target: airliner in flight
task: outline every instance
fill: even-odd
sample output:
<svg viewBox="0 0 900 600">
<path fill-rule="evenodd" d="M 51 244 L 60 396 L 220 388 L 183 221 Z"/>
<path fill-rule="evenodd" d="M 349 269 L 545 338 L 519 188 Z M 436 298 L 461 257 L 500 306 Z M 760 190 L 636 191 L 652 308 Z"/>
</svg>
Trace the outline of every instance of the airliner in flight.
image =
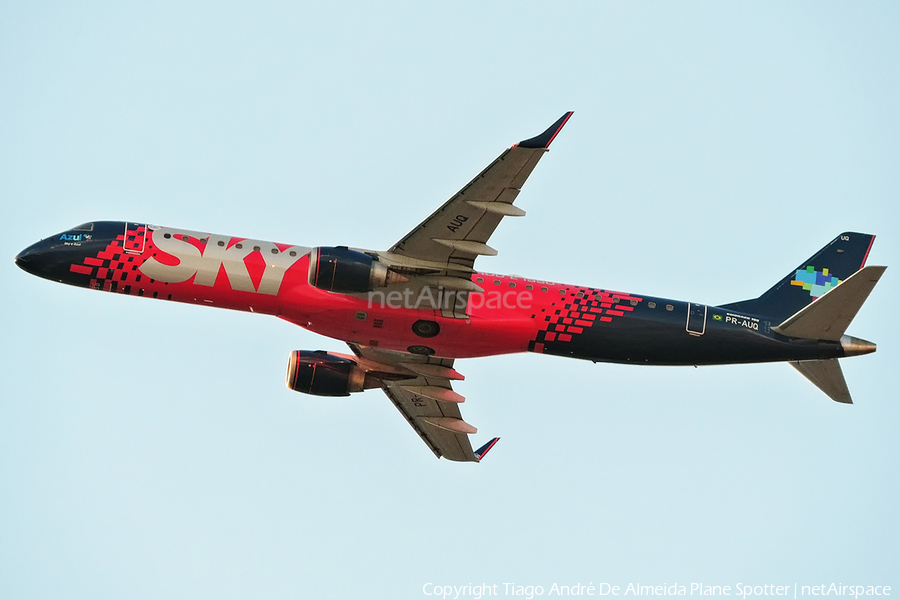
<svg viewBox="0 0 900 600">
<path fill-rule="evenodd" d="M 864 266 L 875 236 L 850 232 L 840 234 L 757 298 L 716 306 L 598 288 L 486 273 L 474 268 L 477 257 L 497 254 L 487 242 L 502 219 L 526 214 L 514 202 L 526 180 L 571 115 L 569 111 L 542 134 L 509 147 L 469 183 L 386 252 L 338 246 L 313 248 L 134 222 L 91 221 L 36 242 L 14 258 L 18 267 L 45 279 L 96 290 L 273 315 L 311 331 L 348 343 L 352 354 L 297 350 L 288 357 L 287 387 L 311 395 L 340 396 L 380 387 L 436 457 L 457 461 L 480 461 L 499 439 L 495 437 L 474 451 L 468 437 L 478 431 L 461 417 L 462 398 L 451 385 L 464 377 L 454 369 L 454 359 L 524 352 L 565 356 L 593 361 L 648 365 L 699 365 L 787 361 L 836 402 L 852 402 L 838 359 L 876 351 L 873 343 L 846 335 L 845 330 L 887 267 Z"/>
</svg>

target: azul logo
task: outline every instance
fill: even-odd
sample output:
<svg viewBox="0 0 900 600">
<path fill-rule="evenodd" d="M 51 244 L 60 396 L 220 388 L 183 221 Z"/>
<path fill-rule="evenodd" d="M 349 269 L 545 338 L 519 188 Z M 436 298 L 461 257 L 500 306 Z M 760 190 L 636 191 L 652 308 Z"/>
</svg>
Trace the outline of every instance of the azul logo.
<svg viewBox="0 0 900 600">
<path fill-rule="evenodd" d="M 59 239 L 62 241 L 78 242 L 82 241 L 82 234 L 62 234 Z"/>
<path fill-rule="evenodd" d="M 815 299 L 823 295 L 828 291 L 842 282 L 838 278 L 829 274 L 829 269 L 825 268 L 817 272 L 813 266 L 807 266 L 806 268 L 797 270 L 793 281 L 791 281 L 791 285 L 801 287 L 805 290 L 810 292 L 811 297 Z"/>
<path fill-rule="evenodd" d="M 281 250 L 274 243 L 247 239 L 231 244 L 232 238 L 204 233 L 160 228 L 152 228 L 152 240 L 158 249 L 179 260 L 177 265 L 166 264 L 152 257 L 148 258 L 139 268 L 143 274 L 159 281 L 170 283 L 180 283 L 194 277 L 194 285 L 214 286 L 219 273 L 223 268 L 231 289 L 273 295 L 277 295 L 286 271 L 309 252 L 310 248 L 294 246 Z M 260 284 L 255 285 L 248 266 L 247 259 L 258 264 L 265 263 L 258 279 Z M 260 257 L 253 261 L 253 253 Z M 203 249 L 194 244 L 191 240 L 200 244 Z"/>
</svg>

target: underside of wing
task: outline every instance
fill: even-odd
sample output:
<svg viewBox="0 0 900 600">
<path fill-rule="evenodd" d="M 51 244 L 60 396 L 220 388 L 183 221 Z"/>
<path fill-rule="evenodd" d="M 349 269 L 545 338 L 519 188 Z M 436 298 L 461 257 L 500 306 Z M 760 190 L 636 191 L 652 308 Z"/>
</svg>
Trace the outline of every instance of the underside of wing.
<svg viewBox="0 0 900 600">
<path fill-rule="evenodd" d="M 468 435 L 478 431 L 463 421 L 458 406 L 452 403 L 437 400 L 421 394 L 406 385 L 391 384 L 384 388 L 386 394 L 436 456 L 455 461 L 476 461 Z M 429 383 L 424 379 L 415 383 L 417 388 L 430 387 Z"/>
<path fill-rule="evenodd" d="M 410 285 L 428 286 L 440 290 L 441 299 L 436 308 L 440 308 L 442 316 L 449 318 L 467 318 L 466 310 L 468 293 L 483 291 L 470 280 L 475 260 L 480 255 L 496 255 L 496 251 L 487 242 L 504 216 L 523 216 L 525 212 L 513 204 L 521 188 L 553 140 L 573 113 L 567 112 L 542 134 L 519 143 L 504 152 L 475 178 L 418 226 L 385 253 L 380 253 L 382 259 L 397 270 L 420 275 Z"/>
<path fill-rule="evenodd" d="M 474 179 L 430 216 L 391 248 L 388 254 L 414 262 L 419 261 L 463 268 L 463 272 L 470 271 L 478 255 L 495 255 L 496 251 L 486 244 L 503 216 L 523 216 L 525 212 L 513 204 L 521 188 L 552 141 L 573 113 L 567 112 L 541 135 L 521 142 L 504 152 Z"/>
<path fill-rule="evenodd" d="M 465 398 L 452 390 L 451 381 L 464 379 L 461 375 L 453 369 L 453 360 L 436 358 L 382 350 L 350 343 L 351 350 L 360 358 L 372 364 L 382 365 L 396 372 L 407 372 L 408 376 L 401 378 L 389 378 L 385 380 L 382 389 L 416 432 L 437 457 L 455 461 L 478 461 L 497 440 L 493 440 L 477 451 L 473 450 L 468 436 L 477 432 L 476 428 L 465 422 L 462 418 L 459 407 Z"/>
</svg>

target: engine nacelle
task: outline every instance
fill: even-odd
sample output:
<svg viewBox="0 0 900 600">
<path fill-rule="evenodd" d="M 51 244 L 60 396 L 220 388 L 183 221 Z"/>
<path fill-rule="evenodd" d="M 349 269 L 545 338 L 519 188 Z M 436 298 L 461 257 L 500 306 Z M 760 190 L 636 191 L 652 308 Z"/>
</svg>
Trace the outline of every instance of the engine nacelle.
<svg viewBox="0 0 900 600">
<path fill-rule="evenodd" d="M 341 293 L 363 293 L 392 284 L 405 282 L 409 279 L 390 270 L 371 256 L 342 246 L 336 247 L 321 247 L 313 249 L 310 255 L 308 279 L 309 284 L 319 289 Z"/>
<path fill-rule="evenodd" d="M 288 388 L 303 393 L 322 396 L 347 396 L 351 393 L 365 390 L 366 372 L 358 366 L 357 362 L 350 358 L 321 351 L 308 351 L 298 350 L 292 352 L 289 359 L 286 382 Z"/>
</svg>

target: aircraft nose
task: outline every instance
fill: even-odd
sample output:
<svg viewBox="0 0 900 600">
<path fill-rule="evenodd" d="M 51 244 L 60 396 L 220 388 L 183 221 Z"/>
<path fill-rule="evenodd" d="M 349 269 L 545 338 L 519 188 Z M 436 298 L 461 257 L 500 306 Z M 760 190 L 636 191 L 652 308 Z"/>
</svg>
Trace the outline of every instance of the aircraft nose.
<svg viewBox="0 0 900 600">
<path fill-rule="evenodd" d="M 23 250 L 23 251 L 16 255 L 15 260 L 16 265 L 21 267 L 28 262 L 28 255 L 27 251 Z"/>
<path fill-rule="evenodd" d="M 42 260 L 42 254 L 40 246 L 41 241 L 26 248 L 17 254 L 15 258 L 15 264 L 23 270 L 31 274 L 37 274 L 45 260 Z"/>
<path fill-rule="evenodd" d="M 27 271 L 27 267 L 29 262 L 29 258 L 31 254 L 31 248 L 27 248 L 17 254 L 15 258 L 15 264 L 22 269 Z"/>
</svg>

